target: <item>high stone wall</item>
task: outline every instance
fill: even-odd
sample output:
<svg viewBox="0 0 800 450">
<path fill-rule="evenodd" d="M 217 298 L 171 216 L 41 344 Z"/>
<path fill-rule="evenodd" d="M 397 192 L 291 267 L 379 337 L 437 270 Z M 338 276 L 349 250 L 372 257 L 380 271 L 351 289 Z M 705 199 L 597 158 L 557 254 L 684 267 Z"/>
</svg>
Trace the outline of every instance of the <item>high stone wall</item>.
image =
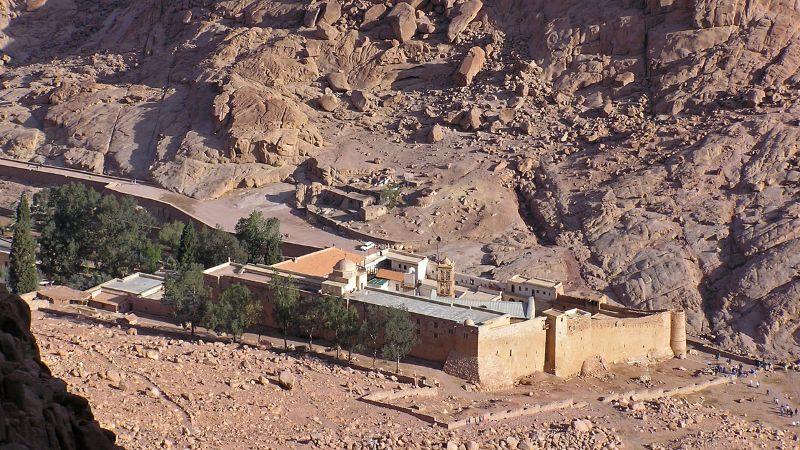
<svg viewBox="0 0 800 450">
<path fill-rule="evenodd" d="M 508 384 L 517 379 L 545 369 L 545 354 L 547 334 L 546 327 L 546 321 L 543 316 L 531 319 L 494 327 L 490 325 L 481 327 L 478 351 L 479 355 L 480 379 L 482 384 Z"/>
<path fill-rule="evenodd" d="M 552 340 L 547 357 L 548 371 L 560 377 L 570 377 L 580 373 L 583 363 L 586 359 L 597 356 L 601 357 L 610 363 L 616 363 L 639 358 L 665 358 L 674 356 L 670 345 L 672 313 L 666 311 L 642 317 L 612 318 L 592 317 L 588 315 L 549 317 L 548 339 Z"/>
</svg>

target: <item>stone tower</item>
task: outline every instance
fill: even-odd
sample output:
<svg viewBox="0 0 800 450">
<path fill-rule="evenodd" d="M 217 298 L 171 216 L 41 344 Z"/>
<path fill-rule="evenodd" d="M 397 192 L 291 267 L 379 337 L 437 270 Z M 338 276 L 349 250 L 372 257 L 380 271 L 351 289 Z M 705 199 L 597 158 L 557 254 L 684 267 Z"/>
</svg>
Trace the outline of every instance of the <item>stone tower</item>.
<svg viewBox="0 0 800 450">
<path fill-rule="evenodd" d="M 454 264 L 449 258 L 446 257 L 438 263 L 437 274 L 438 287 L 437 292 L 437 296 L 452 297 L 455 295 L 455 287 Z"/>
</svg>

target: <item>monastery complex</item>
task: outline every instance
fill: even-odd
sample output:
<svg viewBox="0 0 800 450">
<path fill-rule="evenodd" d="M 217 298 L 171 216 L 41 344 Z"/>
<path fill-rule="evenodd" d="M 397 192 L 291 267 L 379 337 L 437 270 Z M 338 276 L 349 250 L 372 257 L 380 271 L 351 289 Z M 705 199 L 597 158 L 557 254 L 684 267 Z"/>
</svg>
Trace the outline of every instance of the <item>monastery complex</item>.
<svg viewBox="0 0 800 450">
<path fill-rule="evenodd" d="M 276 327 L 271 281 L 276 276 L 292 278 L 302 297 L 336 296 L 357 309 L 362 318 L 367 305 L 407 309 L 417 331 L 417 341 L 409 356 L 441 364 L 446 373 L 486 385 L 503 385 L 536 372 L 547 372 L 563 378 L 579 375 L 585 366 L 600 360 L 611 363 L 639 360 L 656 360 L 684 356 L 686 352 L 685 312 L 681 311 L 639 311 L 608 304 L 606 297 L 587 294 L 565 293 L 561 282 L 516 275 L 505 281 L 492 280 L 459 273 L 454 262 L 447 257 L 438 262 L 417 254 L 391 249 L 377 250 L 365 255 L 330 247 L 269 266 L 228 262 L 203 271 L 204 282 L 210 289 L 213 301 L 218 300 L 220 293 L 234 284 L 244 285 L 262 305 L 261 325 Z M 121 279 L 114 279 L 86 291 L 77 291 L 61 286 L 46 288 L 38 293 L 39 301 L 58 304 L 78 303 L 109 312 L 124 313 L 132 312 L 160 317 L 169 316 L 169 307 L 161 303 L 164 278 L 154 275 L 137 273 Z"/>
<path fill-rule="evenodd" d="M 397 250 L 380 250 L 365 256 L 333 248 L 322 250 L 270 266 L 227 263 L 206 270 L 203 275 L 215 298 L 227 287 L 237 283 L 246 286 L 263 304 L 265 326 L 275 326 L 269 280 L 275 276 L 286 276 L 294 279 L 303 296 L 336 295 L 355 306 L 362 315 L 365 305 L 405 308 L 417 327 L 417 343 L 410 356 L 441 363 L 446 373 L 486 384 L 501 384 L 537 372 L 546 372 L 568 378 L 580 373 L 585 362 L 601 358 L 610 363 L 649 358 L 657 359 L 685 356 L 686 350 L 685 313 L 681 311 L 640 311 L 609 305 L 604 296 L 594 298 L 565 294 L 561 282 L 516 276 L 504 282 L 476 277 L 456 272 L 454 263 L 446 257 L 439 263 L 424 256 Z"/>
</svg>

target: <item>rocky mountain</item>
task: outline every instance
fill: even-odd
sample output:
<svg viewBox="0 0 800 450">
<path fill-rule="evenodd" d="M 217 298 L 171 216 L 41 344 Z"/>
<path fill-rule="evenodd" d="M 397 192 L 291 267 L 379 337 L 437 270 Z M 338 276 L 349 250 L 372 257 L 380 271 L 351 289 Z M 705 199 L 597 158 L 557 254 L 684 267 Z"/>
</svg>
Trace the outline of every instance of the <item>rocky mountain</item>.
<svg viewBox="0 0 800 450">
<path fill-rule="evenodd" d="M 0 287 L 0 376 L 0 402 L 2 406 L 0 417 L 0 441 L 5 447 L 27 449 L 116 449 L 114 434 L 101 428 L 93 416 L 87 400 L 67 392 L 64 381 L 52 376 L 50 371 L 41 361 L 37 344 L 30 330 L 31 320 L 29 307 L 18 297 L 9 295 L 4 288 Z"/>
<path fill-rule="evenodd" d="M 799 226 L 800 3 L 782 0 L 563 0 L 324 0 L 181 0 L 1 0 L 0 43 L 4 64 L 0 89 L 0 147 L 5 155 L 145 179 L 196 197 L 217 197 L 234 188 L 260 186 L 280 180 L 342 184 L 394 174 L 415 177 L 419 190 L 408 194 L 418 202 L 381 222 L 411 234 L 452 235 L 485 243 L 482 271 L 514 271 L 569 278 L 574 286 L 603 291 L 625 305 L 650 308 L 681 307 L 688 309 L 691 333 L 715 335 L 722 344 L 781 357 L 800 357 Z M 530 262 L 557 257 L 563 264 Z"/>
</svg>

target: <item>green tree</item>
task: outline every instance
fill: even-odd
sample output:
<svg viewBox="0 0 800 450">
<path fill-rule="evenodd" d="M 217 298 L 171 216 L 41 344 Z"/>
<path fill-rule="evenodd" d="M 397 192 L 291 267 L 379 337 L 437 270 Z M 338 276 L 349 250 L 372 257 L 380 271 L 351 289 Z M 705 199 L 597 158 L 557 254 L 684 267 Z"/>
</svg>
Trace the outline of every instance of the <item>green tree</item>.
<svg viewBox="0 0 800 450">
<path fill-rule="evenodd" d="M 134 200 L 129 197 L 118 199 L 112 195 L 102 197 L 95 211 L 95 227 L 91 240 L 94 252 L 87 258 L 94 261 L 97 269 L 118 277 L 127 275 L 139 268 L 153 262 L 148 259 L 154 257 L 148 248 L 152 246 L 147 234 L 154 226 L 154 219 L 150 214 L 136 204 Z"/>
<path fill-rule="evenodd" d="M 381 339 L 383 335 L 387 318 L 384 308 L 373 305 L 366 305 L 364 309 L 364 319 L 359 330 L 359 335 L 360 345 L 369 350 L 372 356 L 372 367 L 375 367 L 377 356 L 381 348 Z"/>
<path fill-rule="evenodd" d="M 155 273 L 160 267 L 160 265 L 162 254 L 161 246 L 153 242 L 147 241 L 142 250 L 143 253 L 141 257 L 141 266 L 142 270 L 148 273 Z"/>
<path fill-rule="evenodd" d="M 237 223 L 235 229 L 236 236 L 248 254 L 248 262 L 255 263 L 274 264 L 281 261 L 281 245 L 280 224 L 279 220 L 275 218 L 265 219 L 260 211 L 254 211 L 247 217 L 241 218 Z"/>
<path fill-rule="evenodd" d="M 191 222 L 184 226 L 181 236 L 177 254 L 176 257 L 180 269 L 183 270 L 198 261 L 196 253 L 197 249 L 197 240 L 194 226 Z"/>
<path fill-rule="evenodd" d="M 185 225 L 182 221 L 173 221 L 162 226 L 158 234 L 159 243 L 166 247 L 173 252 L 177 252 L 179 247 L 181 238 Z"/>
<path fill-rule="evenodd" d="M 31 233 L 31 215 L 27 197 L 23 192 L 17 207 L 13 238 L 10 252 L 9 279 L 9 286 L 12 293 L 23 294 L 36 290 L 39 281 L 36 266 L 36 242 Z"/>
<path fill-rule="evenodd" d="M 380 193 L 379 198 L 379 204 L 384 205 L 390 210 L 402 202 L 402 189 L 401 185 L 397 183 L 391 182 L 384 186 Z"/>
<path fill-rule="evenodd" d="M 416 344 L 416 328 L 410 318 L 407 310 L 398 308 L 388 308 L 386 315 L 387 319 L 384 328 L 384 341 L 381 349 L 381 353 L 384 358 L 396 361 L 396 371 L 399 372 L 399 361 L 408 354 Z"/>
<path fill-rule="evenodd" d="M 348 308 L 345 299 L 337 296 L 327 296 L 323 304 L 324 308 L 324 327 L 333 333 L 333 343 L 336 347 L 337 359 L 340 357 L 340 352 L 341 348 L 346 348 L 349 352 L 349 357 L 351 357 L 353 348 L 356 343 L 355 339 L 358 334 L 360 324 L 357 312 L 352 306 Z"/>
<path fill-rule="evenodd" d="M 309 350 L 313 350 L 313 335 L 321 330 L 326 325 L 325 310 L 325 306 L 326 297 L 321 298 L 314 296 L 307 297 L 301 297 L 297 303 L 296 316 L 296 322 L 299 329 L 304 335 L 308 336 Z"/>
<path fill-rule="evenodd" d="M 137 268 L 148 264 L 154 255 L 148 247 L 151 243 L 147 236 L 154 224 L 153 217 L 127 196 L 119 200 L 111 195 L 102 197 L 96 191 L 74 183 L 49 189 L 35 196 L 35 215 L 42 231 L 40 239 L 42 270 L 58 281 L 64 281 L 87 270 L 89 266 L 84 267 L 84 262 L 92 262 L 93 270 L 116 276 L 124 276 Z"/>
<path fill-rule="evenodd" d="M 75 182 L 55 188 L 41 191 L 34 197 L 36 217 L 41 229 L 40 245 L 41 270 L 59 281 L 63 281 L 83 271 L 82 262 L 93 257 L 95 250 L 97 225 L 95 218 L 100 201 L 100 194 Z"/>
<path fill-rule="evenodd" d="M 297 305 L 299 296 L 299 292 L 291 279 L 274 272 L 270 284 L 270 289 L 272 293 L 274 302 L 274 307 L 273 316 L 276 323 L 280 325 L 284 336 L 284 348 L 288 348 L 288 330 L 296 322 L 297 314 Z"/>
<path fill-rule="evenodd" d="M 221 264 L 230 260 L 243 263 L 248 261 L 248 254 L 236 237 L 225 231 L 218 224 L 217 228 L 212 229 L 207 227 L 202 227 L 198 235 L 197 261 L 205 267 L 212 267 Z"/>
<path fill-rule="evenodd" d="M 100 272 L 94 272 L 90 273 L 82 273 L 73 275 L 63 282 L 69 287 L 78 290 L 86 290 L 90 288 L 106 282 L 114 278 L 107 274 Z"/>
<path fill-rule="evenodd" d="M 163 302 L 173 308 L 171 315 L 177 322 L 184 326 L 189 325 L 191 332 L 194 337 L 196 326 L 204 326 L 211 310 L 210 293 L 203 281 L 202 266 L 193 263 L 185 270 L 178 273 L 176 277 L 169 278 L 165 281 Z"/>
<path fill-rule="evenodd" d="M 268 222 L 272 224 L 269 226 L 275 230 L 270 236 L 267 242 L 266 250 L 264 258 L 264 264 L 270 265 L 279 263 L 283 260 L 281 247 L 282 245 L 282 239 L 279 230 L 279 223 L 278 219 L 271 218 Z"/>
<path fill-rule="evenodd" d="M 232 335 L 235 343 L 239 339 L 246 330 L 249 327 L 257 321 L 262 311 L 262 306 L 257 300 L 251 299 L 250 291 L 245 287 L 239 284 L 234 284 L 221 293 L 219 302 L 212 307 L 211 322 L 213 327 L 216 331 L 228 333 Z"/>
<path fill-rule="evenodd" d="M 352 360 L 352 353 L 358 346 L 358 340 L 361 323 L 356 308 L 350 305 L 346 310 L 344 315 L 340 323 L 336 339 L 339 343 L 339 345 L 348 351 L 348 360 Z"/>
</svg>

